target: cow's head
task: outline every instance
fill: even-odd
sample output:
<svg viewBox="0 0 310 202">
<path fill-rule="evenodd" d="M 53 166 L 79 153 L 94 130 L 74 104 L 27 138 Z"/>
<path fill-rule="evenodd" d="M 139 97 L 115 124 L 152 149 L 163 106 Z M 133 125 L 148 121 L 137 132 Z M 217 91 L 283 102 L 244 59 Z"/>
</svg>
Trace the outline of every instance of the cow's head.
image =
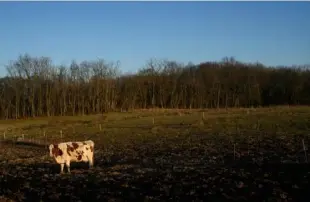
<svg viewBox="0 0 310 202">
<path fill-rule="evenodd" d="M 54 146 L 55 145 L 51 144 L 49 146 L 49 151 L 50 157 L 53 157 L 53 153 L 52 153 Z"/>
<path fill-rule="evenodd" d="M 57 144 L 50 144 L 49 147 L 49 152 L 51 157 L 55 157 L 60 156 L 63 154 L 62 150 L 59 148 Z"/>
</svg>

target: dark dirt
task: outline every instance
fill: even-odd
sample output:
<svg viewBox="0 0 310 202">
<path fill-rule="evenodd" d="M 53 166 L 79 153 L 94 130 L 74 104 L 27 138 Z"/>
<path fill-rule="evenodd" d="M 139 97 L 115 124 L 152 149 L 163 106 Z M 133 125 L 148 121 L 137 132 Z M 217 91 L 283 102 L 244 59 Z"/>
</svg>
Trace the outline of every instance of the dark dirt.
<svg viewBox="0 0 310 202">
<path fill-rule="evenodd" d="M 29 145 L 1 145 L 1 152 L 10 152 L 16 156 L 20 156 L 27 151 L 26 157 L 17 161 L 1 161 L 0 178 L 1 186 L 0 195 L 19 201 L 133 201 L 310 201 L 310 164 L 306 163 L 299 137 L 264 137 L 260 139 L 248 137 L 233 140 L 223 136 L 197 135 L 187 136 L 183 135 L 177 139 L 170 138 L 164 139 L 160 142 L 148 141 L 127 145 L 126 147 L 118 146 L 103 149 L 97 146 L 95 156 L 95 165 L 94 169 L 88 169 L 87 164 L 79 163 L 73 163 L 71 168 L 72 174 L 59 175 L 59 165 L 44 157 L 48 153 L 45 149 L 33 147 L 30 150 Z M 233 150 L 235 141 L 235 156 Z M 308 144 L 308 138 L 304 142 Z"/>
</svg>

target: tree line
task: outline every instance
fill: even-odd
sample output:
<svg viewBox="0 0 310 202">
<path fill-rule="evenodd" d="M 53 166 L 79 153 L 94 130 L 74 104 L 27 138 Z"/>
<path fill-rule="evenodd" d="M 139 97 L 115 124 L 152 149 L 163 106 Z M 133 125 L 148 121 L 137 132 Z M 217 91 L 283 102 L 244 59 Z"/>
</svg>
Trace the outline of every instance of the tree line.
<svg viewBox="0 0 310 202">
<path fill-rule="evenodd" d="M 207 62 L 199 64 L 183 64 L 175 61 L 151 59 L 136 74 L 121 74 L 119 64 L 114 62 L 109 63 L 102 59 L 78 63 L 73 60 L 69 66 L 59 65 L 54 65 L 49 57 L 35 57 L 25 54 L 19 56 L 15 61 L 11 61 L 7 66 L 7 76 L 0 78 L 0 119 L 14 119 L 42 116 L 84 115 L 102 113 L 110 111 L 124 111 L 139 108 L 212 108 L 235 107 L 251 107 L 277 105 L 310 105 L 310 75 L 309 66 L 273 67 L 267 67 L 259 63 L 243 63 L 227 57 L 218 62 Z"/>
</svg>

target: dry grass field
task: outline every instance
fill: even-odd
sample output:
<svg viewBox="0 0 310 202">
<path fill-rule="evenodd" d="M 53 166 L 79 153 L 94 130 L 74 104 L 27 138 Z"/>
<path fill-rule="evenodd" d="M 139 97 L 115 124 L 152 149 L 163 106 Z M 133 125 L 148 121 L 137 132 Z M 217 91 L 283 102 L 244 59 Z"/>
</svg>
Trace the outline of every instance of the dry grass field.
<svg viewBox="0 0 310 202">
<path fill-rule="evenodd" d="M 70 117 L 52 117 L 21 120 L 0 120 L 0 201 L 93 201 L 259 201 L 310 201 L 310 170 L 308 154 L 310 119 L 310 107 L 294 107 L 282 106 L 271 108 L 204 110 L 171 110 L 167 109 L 145 110 L 138 110 L 130 112 L 108 113 L 101 115 Z M 49 143 L 90 139 L 95 142 L 95 167 L 89 170 L 87 164 L 79 163 L 71 164 L 71 174 L 59 175 L 60 168 L 48 154 L 47 146 Z"/>
</svg>

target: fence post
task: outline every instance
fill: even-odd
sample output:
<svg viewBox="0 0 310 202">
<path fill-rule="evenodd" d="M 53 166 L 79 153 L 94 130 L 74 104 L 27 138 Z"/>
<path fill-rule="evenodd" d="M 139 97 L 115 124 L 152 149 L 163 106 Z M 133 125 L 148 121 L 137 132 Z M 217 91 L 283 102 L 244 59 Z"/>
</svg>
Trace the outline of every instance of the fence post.
<svg viewBox="0 0 310 202">
<path fill-rule="evenodd" d="M 307 153 L 304 141 L 304 139 L 302 139 L 302 143 L 305 156 L 305 160 L 307 164 L 308 162 L 307 157 Z"/>
</svg>

